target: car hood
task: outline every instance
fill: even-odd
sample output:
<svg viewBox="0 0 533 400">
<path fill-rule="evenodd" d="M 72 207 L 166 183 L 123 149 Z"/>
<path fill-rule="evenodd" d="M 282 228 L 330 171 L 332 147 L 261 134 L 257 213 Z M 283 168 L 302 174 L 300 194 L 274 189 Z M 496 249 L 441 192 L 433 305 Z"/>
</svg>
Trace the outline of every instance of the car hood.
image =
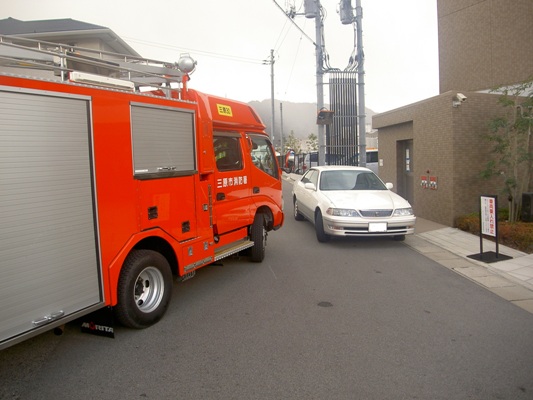
<svg viewBox="0 0 533 400">
<path fill-rule="evenodd" d="M 325 191 L 321 193 L 328 199 L 332 207 L 339 208 L 364 210 L 375 209 L 387 209 L 408 208 L 412 206 L 403 198 L 390 190 L 368 191 L 354 191 Z"/>
</svg>

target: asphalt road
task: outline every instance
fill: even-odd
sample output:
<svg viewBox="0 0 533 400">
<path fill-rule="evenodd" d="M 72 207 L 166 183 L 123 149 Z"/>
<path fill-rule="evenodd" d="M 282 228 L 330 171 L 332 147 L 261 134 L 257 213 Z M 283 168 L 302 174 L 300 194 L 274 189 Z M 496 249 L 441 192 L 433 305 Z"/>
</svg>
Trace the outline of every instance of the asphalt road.
<svg viewBox="0 0 533 400">
<path fill-rule="evenodd" d="M 533 399 L 533 315 L 517 307 L 421 255 L 402 243 L 387 239 L 335 239 L 325 244 L 317 243 L 311 223 L 293 221 L 289 183 L 285 183 L 286 224 L 282 229 L 269 235 L 266 259 L 260 264 L 252 264 L 245 258 L 235 258 L 201 269 L 193 279 L 174 285 L 173 300 L 163 320 L 151 328 L 139 331 L 117 327 L 115 340 L 81 333 L 76 322 L 68 324 L 62 337 L 46 333 L 0 352 L 0 399 L 395 399 L 510 399 Z"/>
</svg>

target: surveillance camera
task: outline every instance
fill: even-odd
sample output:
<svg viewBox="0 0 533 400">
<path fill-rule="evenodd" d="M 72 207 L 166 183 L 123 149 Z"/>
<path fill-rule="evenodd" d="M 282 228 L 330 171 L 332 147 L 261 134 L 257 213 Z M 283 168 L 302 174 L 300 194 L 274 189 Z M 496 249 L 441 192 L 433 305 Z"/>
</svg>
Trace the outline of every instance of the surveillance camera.
<svg viewBox="0 0 533 400">
<path fill-rule="evenodd" d="M 461 102 L 462 102 L 466 101 L 467 97 L 463 94 L 461 93 L 457 93 L 456 96 L 457 100 Z"/>
</svg>

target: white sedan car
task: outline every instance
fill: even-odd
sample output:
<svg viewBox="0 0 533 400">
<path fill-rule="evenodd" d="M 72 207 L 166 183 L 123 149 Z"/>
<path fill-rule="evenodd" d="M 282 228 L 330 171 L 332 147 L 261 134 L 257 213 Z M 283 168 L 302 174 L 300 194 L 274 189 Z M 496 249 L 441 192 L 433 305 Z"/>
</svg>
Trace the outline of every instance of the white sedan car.
<svg viewBox="0 0 533 400">
<path fill-rule="evenodd" d="M 314 223 L 318 242 L 327 242 L 331 236 L 390 236 L 397 240 L 403 240 L 407 234 L 413 234 L 416 220 L 411 205 L 403 198 L 390 190 L 394 186 L 390 183 L 385 184 L 368 168 L 345 166 L 321 166 L 310 168 L 293 186 L 292 196 L 294 209 L 294 217 L 297 221 L 306 219 Z"/>
</svg>

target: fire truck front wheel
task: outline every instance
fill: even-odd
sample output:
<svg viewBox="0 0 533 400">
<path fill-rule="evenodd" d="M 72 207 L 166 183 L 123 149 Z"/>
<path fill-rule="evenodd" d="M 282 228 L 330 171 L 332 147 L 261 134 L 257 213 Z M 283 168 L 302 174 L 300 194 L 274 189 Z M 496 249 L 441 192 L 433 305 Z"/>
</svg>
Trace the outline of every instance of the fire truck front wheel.
<svg viewBox="0 0 533 400">
<path fill-rule="evenodd" d="M 264 221 L 264 217 L 262 213 L 257 213 L 255 217 L 252 225 L 250 230 L 251 234 L 251 239 L 254 243 L 254 245 L 251 249 L 251 262 L 262 262 L 264 258 L 265 254 L 266 243 L 267 237 L 267 233 Z"/>
<path fill-rule="evenodd" d="M 171 298 L 172 286 L 172 273 L 168 262 L 161 254 L 151 250 L 135 250 L 130 253 L 123 266 L 118 283 L 118 303 L 115 309 L 115 314 L 119 322 L 126 327 L 141 329 L 152 325 L 160 320 L 166 311 Z"/>
</svg>

